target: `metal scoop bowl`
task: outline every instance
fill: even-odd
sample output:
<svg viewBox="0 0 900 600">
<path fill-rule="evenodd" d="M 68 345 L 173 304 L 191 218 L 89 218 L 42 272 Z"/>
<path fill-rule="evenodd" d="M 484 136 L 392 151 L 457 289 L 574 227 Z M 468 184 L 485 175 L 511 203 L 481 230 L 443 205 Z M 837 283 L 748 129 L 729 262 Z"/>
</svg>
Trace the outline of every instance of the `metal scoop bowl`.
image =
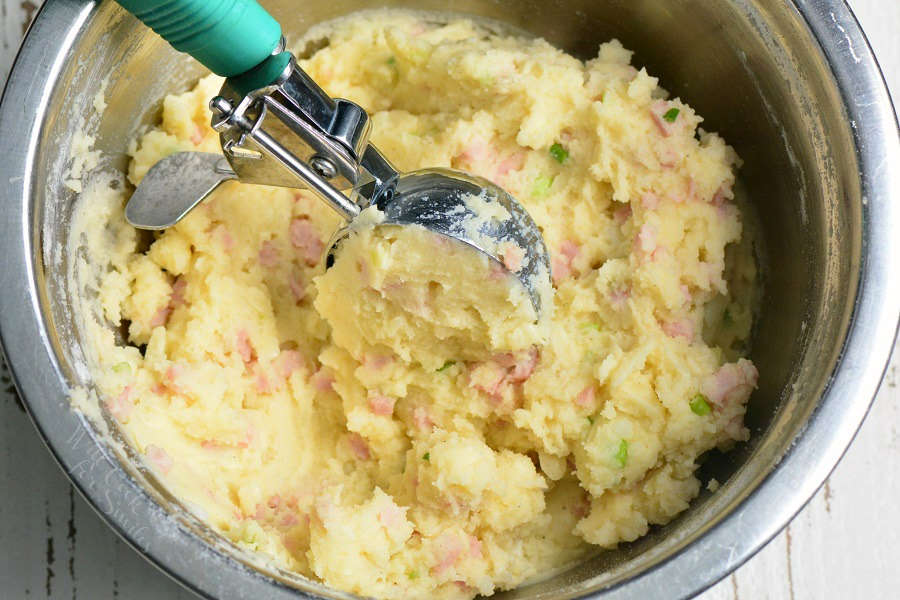
<svg viewBox="0 0 900 600">
<path fill-rule="evenodd" d="M 541 315 L 545 299 L 540 290 L 548 288 L 541 283 L 549 280 L 550 266 L 548 255 L 540 230 L 525 210 L 510 194 L 486 179 L 450 169 L 424 169 L 398 175 L 380 186 L 371 199 L 373 204 L 384 213 L 383 225 L 420 226 L 431 232 L 436 233 L 466 244 L 486 255 L 512 273 L 527 291 L 537 316 Z M 332 265 L 341 240 L 352 230 L 352 224 L 336 232 L 326 252 L 326 268 Z M 506 214 L 503 218 L 484 218 L 473 205 L 473 199 L 479 203 L 498 203 Z M 512 263 L 503 251 L 511 247 L 521 248 L 521 256 Z"/>
</svg>

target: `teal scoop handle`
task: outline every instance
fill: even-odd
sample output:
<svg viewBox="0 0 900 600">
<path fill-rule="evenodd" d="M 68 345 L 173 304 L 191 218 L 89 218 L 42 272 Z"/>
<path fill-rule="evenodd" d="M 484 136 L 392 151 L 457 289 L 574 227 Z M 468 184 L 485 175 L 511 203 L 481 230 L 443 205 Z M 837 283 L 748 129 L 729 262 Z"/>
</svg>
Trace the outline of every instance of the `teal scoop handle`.
<svg viewBox="0 0 900 600">
<path fill-rule="evenodd" d="M 231 77 L 245 73 L 264 62 L 280 44 L 282 33 L 280 24 L 254 0 L 116 0 L 120 4 L 168 42 L 177 50 L 189 54 L 216 74 L 225 77 Z"/>
</svg>

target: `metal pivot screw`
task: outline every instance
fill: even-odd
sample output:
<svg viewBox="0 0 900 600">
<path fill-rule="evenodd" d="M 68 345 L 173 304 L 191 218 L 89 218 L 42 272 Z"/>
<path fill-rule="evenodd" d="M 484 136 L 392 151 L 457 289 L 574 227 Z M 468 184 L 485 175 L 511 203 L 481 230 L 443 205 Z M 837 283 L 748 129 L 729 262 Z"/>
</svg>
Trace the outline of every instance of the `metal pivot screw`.
<svg viewBox="0 0 900 600">
<path fill-rule="evenodd" d="M 326 179 L 331 179 L 337 175 L 337 170 L 333 162 L 332 162 L 326 158 L 319 156 L 312 156 L 309 161 L 311 166 L 316 172 L 320 176 Z"/>
<path fill-rule="evenodd" d="M 212 124 L 213 129 L 219 132 L 226 130 L 232 125 L 231 120 L 233 109 L 232 104 L 225 98 L 221 96 L 216 96 L 210 100 L 209 106 L 212 111 L 218 115 Z"/>
</svg>

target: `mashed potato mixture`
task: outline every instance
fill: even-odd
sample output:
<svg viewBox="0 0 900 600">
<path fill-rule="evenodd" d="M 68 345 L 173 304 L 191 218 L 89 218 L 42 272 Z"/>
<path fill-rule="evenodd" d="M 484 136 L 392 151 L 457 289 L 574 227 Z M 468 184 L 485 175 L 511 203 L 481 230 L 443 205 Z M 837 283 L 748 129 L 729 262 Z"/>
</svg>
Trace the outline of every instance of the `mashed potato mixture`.
<svg viewBox="0 0 900 600">
<path fill-rule="evenodd" d="M 492 276 L 490 263 L 478 264 L 416 230 L 384 227 L 361 231 L 344 243 L 334 267 L 325 272 L 321 253 L 340 220 L 309 192 L 227 183 L 181 222 L 145 243 L 123 220 L 124 189 L 94 188 L 82 200 L 107 223 L 87 231 L 88 251 L 100 271 L 97 287 L 101 317 L 90 325 L 98 389 L 123 433 L 172 492 L 223 535 L 279 565 L 343 590 L 384 598 L 469 598 L 549 575 L 591 552 L 636 539 L 685 510 L 702 486 L 695 474 L 702 453 L 749 438 L 742 417 L 758 371 L 741 355 L 751 327 L 756 270 L 732 190 L 738 158 L 689 106 L 668 96 L 651 75 L 630 65 L 631 53 L 614 40 L 601 46 L 597 58 L 584 63 L 539 40 L 496 35 L 468 20 L 430 21 L 409 13 L 379 12 L 345 19 L 311 35 L 328 43 L 300 63 L 330 94 L 360 103 L 373 117 L 372 141 L 403 170 L 438 166 L 462 169 L 491 179 L 519 199 L 542 229 L 551 257 L 555 296 L 544 326 L 500 308 L 511 299 L 479 290 L 477 278 Z M 136 142 L 128 178 L 136 184 L 156 160 L 180 150 L 219 151 L 206 105 L 222 81 L 206 77 L 192 92 L 166 97 L 161 125 Z"/>
</svg>

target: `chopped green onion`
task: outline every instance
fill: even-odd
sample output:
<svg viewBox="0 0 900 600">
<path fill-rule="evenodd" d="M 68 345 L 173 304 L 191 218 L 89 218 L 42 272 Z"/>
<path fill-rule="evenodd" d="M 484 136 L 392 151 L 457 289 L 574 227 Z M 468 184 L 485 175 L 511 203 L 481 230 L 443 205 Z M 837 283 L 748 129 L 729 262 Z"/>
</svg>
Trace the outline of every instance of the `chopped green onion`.
<svg viewBox="0 0 900 600">
<path fill-rule="evenodd" d="M 583 329 L 593 329 L 597 331 L 600 331 L 600 324 L 592 322 L 587 322 L 589 323 L 584 323 L 582 326 Z"/>
<path fill-rule="evenodd" d="M 569 153 L 565 147 L 558 143 L 555 143 L 550 146 L 549 151 L 551 157 L 561 164 L 565 163 L 569 157 Z"/>
<path fill-rule="evenodd" d="M 430 462 L 430 452 L 427 452 L 422 456 L 423 460 Z"/>
<path fill-rule="evenodd" d="M 436 372 L 442 372 L 446 370 L 457 363 L 453 360 L 447 360 L 442 366 L 437 369 L 436 368 Z"/>
<path fill-rule="evenodd" d="M 681 110 L 677 108 L 670 108 L 663 116 L 664 120 L 670 123 L 674 123 L 677 119 Z"/>
<path fill-rule="evenodd" d="M 417 570 L 411 570 L 407 572 L 407 576 L 410 580 L 414 580 L 418 578 L 419 575 Z"/>
<path fill-rule="evenodd" d="M 125 362 L 121 362 L 113 366 L 112 369 L 115 373 L 120 374 L 131 374 L 131 367 L 129 363 Z"/>
<path fill-rule="evenodd" d="M 395 56 L 391 56 L 386 60 L 387 64 L 392 66 L 396 64 L 396 58 Z"/>
<path fill-rule="evenodd" d="M 708 402 L 708 398 L 701 393 L 697 393 L 690 401 L 689 405 L 693 413 L 699 416 L 703 416 L 707 415 L 711 412 L 711 408 Z"/>
<path fill-rule="evenodd" d="M 628 458 L 628 444 L 627 440 L 623 439 L 619 443 L 617 451 L 614 456 L 615 459 L 619 467 L 624 467 L 627 462 Z"/>
<path fill-rule="evenodd" d="M 543 198 L 548 194 L 555 178 L 545 175 L 540 175 L 535 178 L 531 190 L 531 195 L 536 198 Z"/>
<path fill-rule="evenodd" d="M 587 416 L 586 418 L 591 425 L 595 424 L 594 423 L 594 418 L 591 416 Z"/>
</svg>

